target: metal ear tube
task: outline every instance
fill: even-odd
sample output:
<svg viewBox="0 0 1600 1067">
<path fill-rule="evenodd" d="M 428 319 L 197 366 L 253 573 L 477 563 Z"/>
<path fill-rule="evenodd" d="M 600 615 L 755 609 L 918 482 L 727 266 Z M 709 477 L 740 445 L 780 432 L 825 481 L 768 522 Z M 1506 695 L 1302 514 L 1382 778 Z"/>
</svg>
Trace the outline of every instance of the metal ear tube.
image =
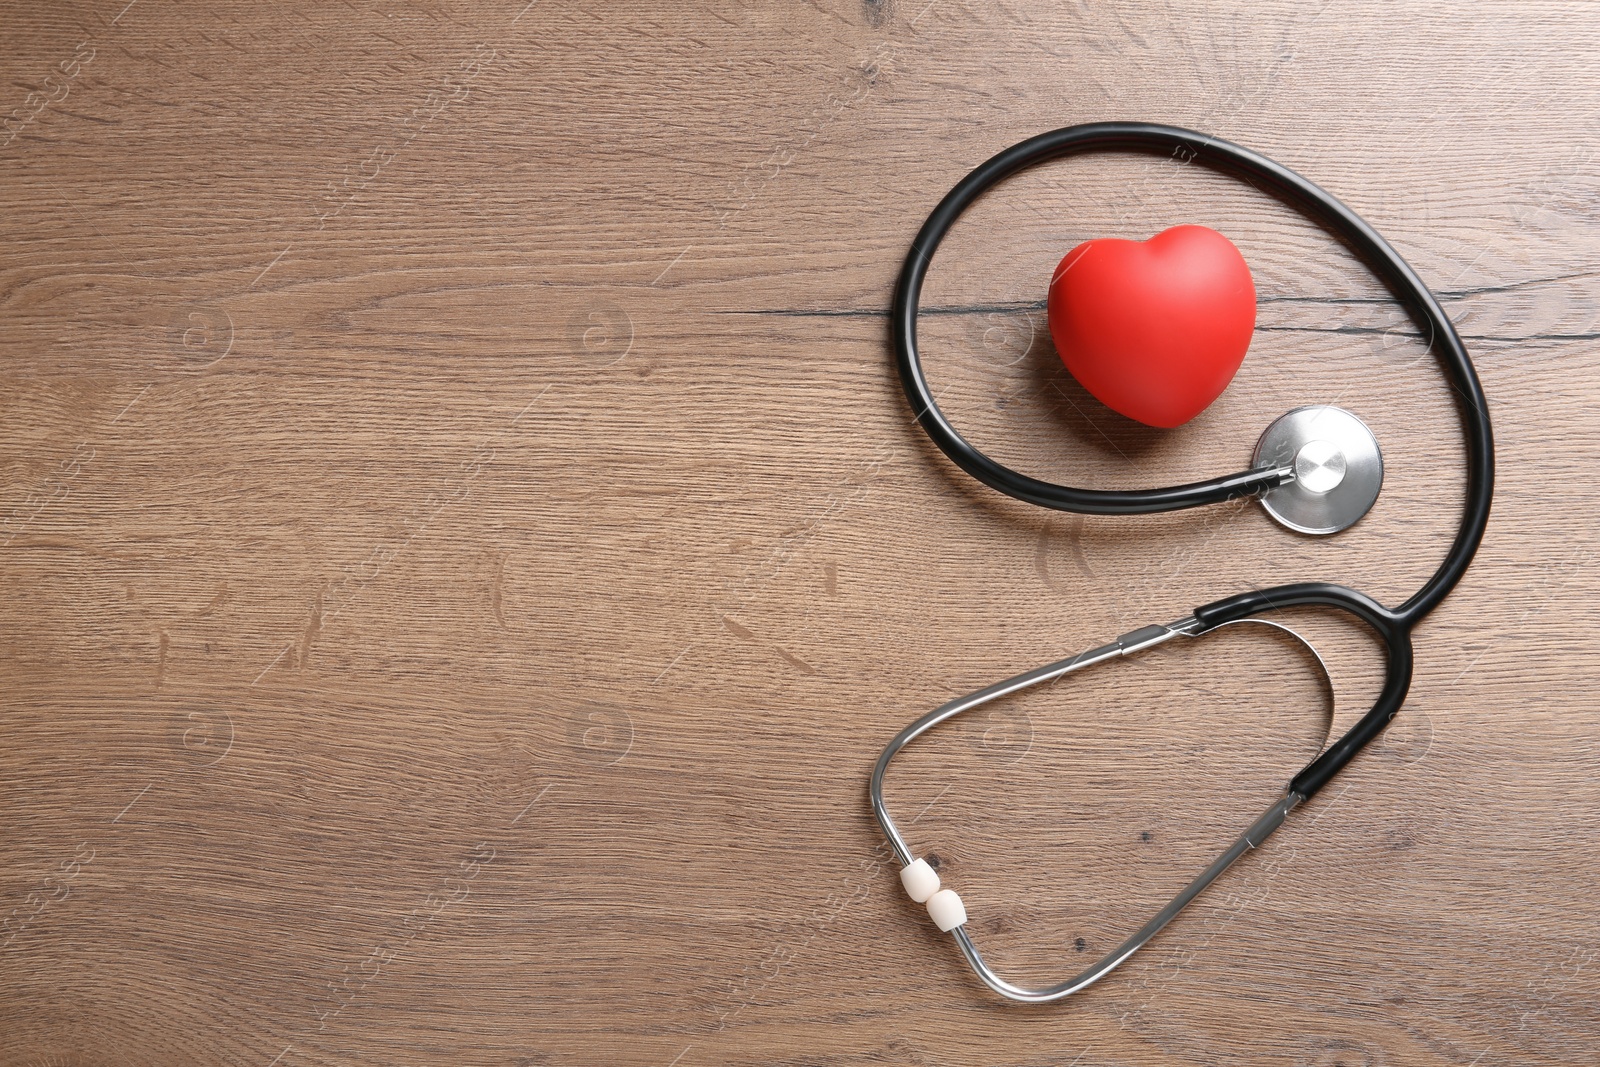
<svg viewBox="0 0 1600 1067">
<path fill-rule="evenodd" d="M 1104 958 L 1066 982 L 1041 990 L 1027 990 L 1007 982 L 988 968 L 966 928 L 967 912 L 957 892 L 942 887 L 939 876 L 924 859 L 914 857 L 887 810 L 883 798 L 883 779 L 893 758 L 906 745 L 942 723 L 992 701 L 1118 657 L 1136 654 L 1179 636 L 1193 636 L 1200 628 L 1199 620 L 1191 617 L 1163 626 L 1150 626 L 1131 632 L 1106 645 L 1017 676 L 951 702 L 918 719 L 894 738 L 880 756 L 871 778 L 870 789 L 874 815 L 903 866 L 899 876 L 910 899 L 926 905 L 930 917 L 942 932 L 952 932 L 974 971 L 992 989 L 1011 999 L 1039 1003 L 1063 998 L 1098 981 L 1151 939 L 1212 881 L 1249 849 L 1259 846 L 1303 798 L 1292 792 L 1276 803 L 1211 865 L 1205 869 L 1150 921 Z"/>
</svg>

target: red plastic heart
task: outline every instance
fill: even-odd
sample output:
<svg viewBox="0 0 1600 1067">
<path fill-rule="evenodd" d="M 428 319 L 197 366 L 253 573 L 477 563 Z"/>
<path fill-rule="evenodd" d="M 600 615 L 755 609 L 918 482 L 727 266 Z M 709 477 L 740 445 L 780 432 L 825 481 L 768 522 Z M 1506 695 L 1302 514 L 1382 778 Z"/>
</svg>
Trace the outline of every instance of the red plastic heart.
<svg viewBox="0 0 1600 1067">
<path fill-rule="evenodd" d="M 1058 352 L 1075 378 L 1107 407 L 1147 425 L 1170 428 L 1190 421 L 1214 401 L 1231 382 L 1248 349 L 1256 318 L 1255 290 L 1249 269 L 1239 250 L 1222 234 L 1203 226 L 1181 224 L 1143 241 L 1097 239 L 1079 244 L 1062 259 L 1053 276 L 1048 299 L 1048 324 Z"/>
</svg>

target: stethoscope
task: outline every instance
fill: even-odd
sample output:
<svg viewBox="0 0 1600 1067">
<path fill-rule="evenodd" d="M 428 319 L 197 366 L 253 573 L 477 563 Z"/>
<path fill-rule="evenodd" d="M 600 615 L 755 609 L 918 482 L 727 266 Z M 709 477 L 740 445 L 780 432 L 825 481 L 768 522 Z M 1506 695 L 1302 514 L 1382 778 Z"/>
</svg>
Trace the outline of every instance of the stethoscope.
<svg viewBox="0 0 1600 1067">
<path fill-rule="evenodd" d="M 1126 491 L 1085 490 L 1040 481 L 995 462 L 964 440 L 940 411 L 925 379 L 916 345 L 920 291 L 934 253 L 950 226 L 975 199 L 1005 178 L 1042 161 L 1088 151 L 1140 151 L 1194 160 L 1262 187 L 1342 238 L 1368 263 L 1425 327 L 1457 396 L 1467 455 L 1465 503 L 1457 534 L 1442 564 L 1416 593 L 1394 610 L 1353 589 L 1324 582 L 1304 582 L 1232 595 L 1201 607 L 1175 622 L 1136 629 L 1100 647 L 1005 680 L 941 706 L 918 719 L 890 740 L 875 764 L 869 785 L 872 809 L 900 864 L 902 885 L 942 931 L 952 933 L 974 972 L 994 991 L 1013 1000 L 1040 1003 L 1064 998 L 1098 981 L 1144 945 L 1239 857 L 1264 843 L 1295 807 L 1312 797 L 1384 729 L 1405 701 L 1413 670 L 1412 630 L 1449 594 L 1466 571 L 1485 532 L 1493 490 L 1493 448 L 1485 398 L 1465 346 L 1435 298 L 1404 260 L 1364 221 L 1327 192 L 1268 158 L 1226 141 L 1178 128 L 1142 123 L 1099 123 L 1064 128 L 1031 138 L 997 154 L 969 174 L 934 209 L 914 241 L 897 282 L 891 316 L 900 380 L 921 426 L 953 463 L 991 488 L 1042 507 L 1085 514 L 1124 515 L 1177 510 L 1254 495 L 1277 522 L 1305 534 L 1332 534 L 1355 524 L 1375 502 L 1382 482 L 1382 455 L 1370 430 L 1352 413 L 1326 405 L 1297 408 L 1267 427 L 1247 471 L 1175 487 Z M 916 857 L 884 807 L 884 772 L 900 749 L 935 727 L 983 704 L 1106 661 L 1278 610 L 1303 606 L 1335 608 L 1355 615 L 1380 638 L 1386 655 L 1385 684 L 1370 711 L 1288 782 L 1287 793 L 1136 933 L 1079 975 L 1046 989 L 1025 989 L 1003 980 L 984 962 L 968 930 L 965 905 L 925 860 Z"/>
</svg>

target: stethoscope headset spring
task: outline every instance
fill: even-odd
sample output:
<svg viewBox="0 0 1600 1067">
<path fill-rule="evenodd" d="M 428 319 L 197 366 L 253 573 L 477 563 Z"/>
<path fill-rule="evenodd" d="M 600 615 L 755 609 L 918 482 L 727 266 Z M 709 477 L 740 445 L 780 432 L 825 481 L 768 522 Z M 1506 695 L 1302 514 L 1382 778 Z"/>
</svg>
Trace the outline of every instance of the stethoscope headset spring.
<svg viewBox="0 0 1600 1067">
<path fill-rule="evenodd" d="M 1484 394 L 1464 344 L 1433 294 L 1395 250 L 1358 215 L 1313 183 L 1256 152 L 1201 133 L 1162 125 L 1116 122 L 1072 126 L 1035 136 L 997 154 L 967 175 L 935 208 L 914 240 L 895 287 L 891 321 L 899 377 L 920 426 L 957 466 L 989 487 L 1023 501 L 1055 510 L 1094 515 L 1127 515 L 1179 510 L 1253 495 L 1267 498 L 1296 479 L 1293 464 L 1263 462 L 1247 471 L 1169 488 L 1109 491 L 1080 489 L 1039 480 L 994 462 L 960 435 L 939 408 L 925 378 L 916 342 L 920 295 L 933 255 L 952 224 L 981 194 L 1024 168 L 1069 155 L 1101 150 L 1166 154 L 1242 179 L 1275 196 L 1344 241 L 1386 284 L 1426 332 L 1455 394 L 1465 445 L 1467 471 L 1462 518 L 1443 562 L 1420 589 L 1394 610 L 1355 590 L 1326 582 L 1303 582 L 1240 593 L 1201 606 L 1175 622 L 1142 627 L 1096 649 L 1029 671 L 943 705 L 918 719 L 888 742 L 869 779 L 872 809 L 902 868 L 901 883 L 941 930 L 952 933 L 974 972 L 994 991 L 1012 1000 L 1047 1003 L 1070 995 L 1098 981 L 1143 946 L 1234 861 L 1273 834 L 1290 811 L 1316 794 L 1380 733 L 1405 703 L 1413 670 L 1412 630 L 1451 593 L 1467 569 L 1484 535 L 1492 499 L 1494 467 L 1492 435 Z M 1003 980 L 986 964 L 968 932 L 965 905 L 925 860 L 916 858 L 884 806 L 884 774 L 897 751 L 934 727 L 983 704 L 1116 657 L 1133 654 L 1180 636 L 1196 637 L 1228 624 L 1287 609 L 1310 606 L 1347 611 L 1371 629 L 1385 650 L 1385 677 L 1375 703 L 1344 735 L 1327 747 L 1289 782 L 1285 795 L 1145 925 L 1103 958 L 1071 979 L 1043 989 L 1025 989 Z"/>
</svg>

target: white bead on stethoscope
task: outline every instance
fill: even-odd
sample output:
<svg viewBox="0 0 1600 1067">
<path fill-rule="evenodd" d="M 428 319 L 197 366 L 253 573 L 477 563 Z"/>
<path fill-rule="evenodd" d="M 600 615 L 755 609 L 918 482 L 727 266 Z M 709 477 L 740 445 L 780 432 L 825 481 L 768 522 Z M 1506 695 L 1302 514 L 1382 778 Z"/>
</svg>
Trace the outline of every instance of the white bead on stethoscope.
<svg viewBox="0 0 1600 1067">
<path fill-rule="evenodd" d="M 940 880 L 938 875 L 926 861 L 919 858 L 902 868 L 900 876 L 903 885 L 910 898 L 919 903 L 926 903 L 940 888 Z"/>
<path fill-rule="evenodd" d="M 942 889 L 929 898 L 926 904 L 930 916 L 941 932 L 948 932 L 964 925 L 967 921 L 966 909 L 958 894 L 949 889 Z"/>
</svg>

